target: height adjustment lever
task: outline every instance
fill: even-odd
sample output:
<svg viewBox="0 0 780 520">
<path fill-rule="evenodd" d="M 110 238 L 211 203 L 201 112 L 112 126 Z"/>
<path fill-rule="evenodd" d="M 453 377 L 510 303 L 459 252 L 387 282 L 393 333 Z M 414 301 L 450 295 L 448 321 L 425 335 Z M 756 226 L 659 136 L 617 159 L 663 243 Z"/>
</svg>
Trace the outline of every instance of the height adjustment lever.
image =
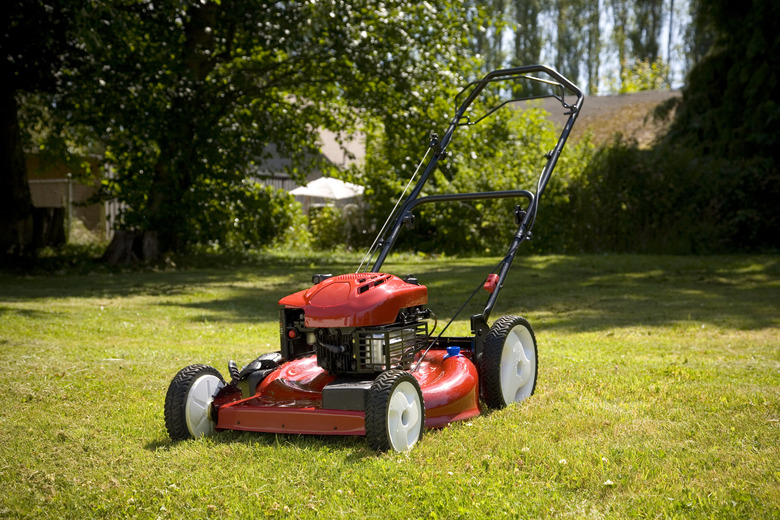
<svg viewBox="0 0 780 520">
<path fill-rule="evenodd" d="M 498 283 L 499 279 L 499 275 L 494 273 L 490 273 L 487 277 L 486 281 L 484 282 L 483 287 L 487 292 L 492 294 L 496 290 Z"/>
<path fill-rule="evenodd" d="M 525 210 L 519 205 L 517 205 L 514 211 L 514 215 L 516 224 L 517 225 L 519 226 L 524 220 L 527 214 Z"/>
<path fill-rule="evenodd" d="M 439 140 L 439 137 L 437 133 L 431 130 L 430 137 L 430 143 L 429 145 L 433 150 L 435 154 L 441 154 L 442 150 L 441 144 Z"/>
</svg>

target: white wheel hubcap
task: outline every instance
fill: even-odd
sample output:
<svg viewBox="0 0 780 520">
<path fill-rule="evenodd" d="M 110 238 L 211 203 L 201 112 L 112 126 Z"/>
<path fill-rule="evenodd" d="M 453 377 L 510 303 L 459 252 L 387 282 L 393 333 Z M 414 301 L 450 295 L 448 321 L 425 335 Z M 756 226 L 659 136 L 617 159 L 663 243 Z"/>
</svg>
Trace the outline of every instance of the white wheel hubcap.
<svg viewBox="0 0 780 520">
<path fill-rule="evenodd" d="M 215 430 L 213 421 L 210 416 L 210 408 L 214 395 L 224 386 L 224 382 L 214 375 L 208 374 L 194 380 L 188 392 L 185 403 L 185 414 L 187 427 L 192 436 L 196 438 L 213 434 Z"/>
<path fill-rule="evenodd" d="M 421 431 L 421 403 L 416 389 L 413 384 L 407 381 L 402 381 L 393 391 L 389 402 L 387 416 L 388 435 L 392 447 L 397 451 L 405 451 L 412 447 L 419 438 Z"/>
<path fill-rule="evenodd" d="M 512 329 L 507 336 L 502 353 L 500 372 L 500 381 L 503 398 L 506 404 L 522 401 L 531 395 L 534 386 L 536 367 L 533 339 L 529 330 L 525 327 L 520 325 Z"/>
</svg>

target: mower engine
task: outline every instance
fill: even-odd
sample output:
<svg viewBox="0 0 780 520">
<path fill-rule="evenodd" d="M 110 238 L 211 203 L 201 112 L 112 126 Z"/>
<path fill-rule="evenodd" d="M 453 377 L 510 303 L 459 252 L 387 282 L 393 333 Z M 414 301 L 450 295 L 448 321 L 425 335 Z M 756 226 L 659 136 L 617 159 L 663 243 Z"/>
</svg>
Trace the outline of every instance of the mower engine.
<svg viewBox="0 0 780 520">
<path fill-rule="evenodd" d="M 373 374 L 393 368 L 409 369 L 417 352 L 426 347 L 429 336 L 427 320 L 432 314 L 427 307 L 427 288 L 410 275 L 404 279 L 385 273 L 358 273 L 338 276 L 318 275 L 313 276 L 314 287 L 280 299 L 281 354 L 284 361 L 316 354 L 318 366 L 333 374 Z"/>
</svg>

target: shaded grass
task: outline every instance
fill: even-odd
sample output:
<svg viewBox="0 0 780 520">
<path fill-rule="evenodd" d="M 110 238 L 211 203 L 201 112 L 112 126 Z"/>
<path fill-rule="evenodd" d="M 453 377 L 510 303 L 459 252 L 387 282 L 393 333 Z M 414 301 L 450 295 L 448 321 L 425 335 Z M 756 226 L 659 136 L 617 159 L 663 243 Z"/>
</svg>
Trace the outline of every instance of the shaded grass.
<svg viewBox="0 0 780 520">
<path fill-rule="evenodd" d="M 224 371 L 227 358 L 246 363 L 259 354 L 278 349 L 276 303 L 280 297 L 307 286 L 312 272 L 332 271 L 314 260 L 279 259 L 229 268 L 203 266 L 164 272 L 94 273 L 87 275 L 0 277 L 0 434 L 0 518 L 168 517 L 413 518 L 576 517 L 747 518 L 780 516 L 780 268 L 777 257 L 542 256 L 518 258 L 492 317 L 521 313 L 534 325 L 539 343 L 540 371 L 536 394 L 527 402 L 428 434 L 411 453 L 376 456 L 361 438 L 283 436 L 224 432 L 206 440 L 171 443 L 164 430 L 162 405 L 169 380 L 184 365 L 204 361 Z M 402 275 L 413 271 L 429 289 L 431 305 L 442 323 L 450 318 L 499 259 L 432 260 L 397 258 L 386 270 Z M 467 334 L 469 317 L 486 299 L 481 291 L 447 334 Z M 351 266 L 337 262 L 335 272 L 348 272 Z"/>
</svg>

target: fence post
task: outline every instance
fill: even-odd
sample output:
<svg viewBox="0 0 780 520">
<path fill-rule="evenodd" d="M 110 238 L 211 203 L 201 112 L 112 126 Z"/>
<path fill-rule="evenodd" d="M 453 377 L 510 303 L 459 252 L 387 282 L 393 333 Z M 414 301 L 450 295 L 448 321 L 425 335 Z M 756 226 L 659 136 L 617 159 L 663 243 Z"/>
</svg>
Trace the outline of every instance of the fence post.
<svg viewBox="0 0 780 520">
<path fill-rule="evenodd" d="M 72 174 L 69 172 L 67 176 L 66 205 L 67 205 L 66 214 L 66 234 L 65 232 L 66 243 L 70 243 L 70 238 L 72 218 L 72 200 L 73 196 L 72 189 Z"/>
</svg>

